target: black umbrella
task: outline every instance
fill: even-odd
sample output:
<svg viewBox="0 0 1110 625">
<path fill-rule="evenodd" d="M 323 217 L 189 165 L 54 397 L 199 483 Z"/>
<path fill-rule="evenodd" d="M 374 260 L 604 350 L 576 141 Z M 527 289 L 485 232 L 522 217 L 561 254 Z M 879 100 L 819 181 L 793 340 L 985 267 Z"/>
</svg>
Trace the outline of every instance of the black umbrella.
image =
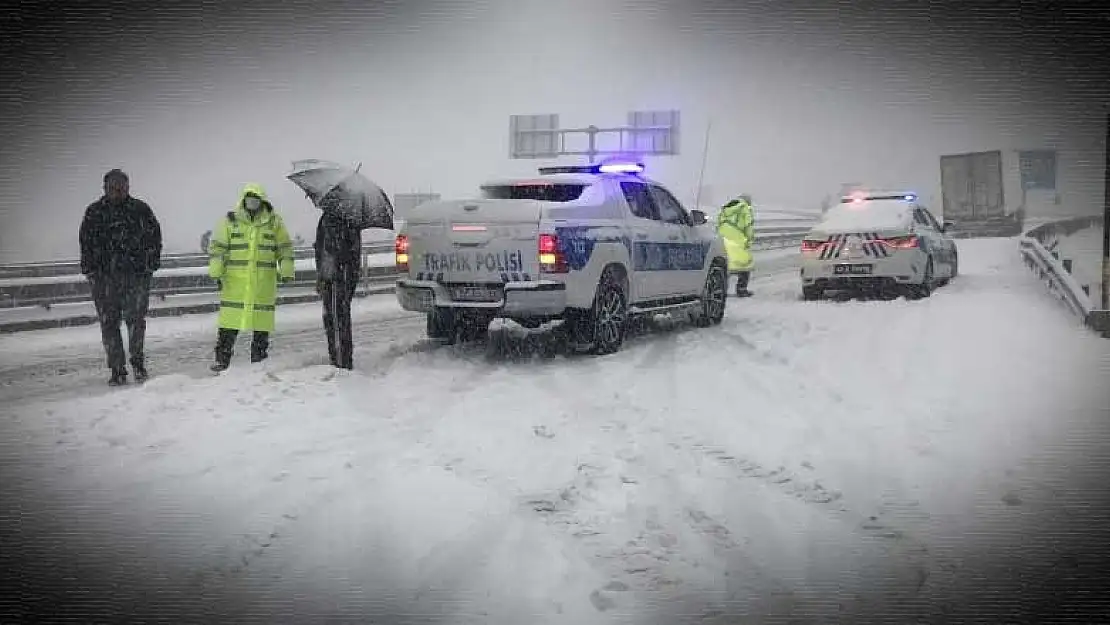
<svg viewBox="0 0 1110 625">
<path fill-rule="evenodd" d="M 293 172 L 286 177 L 303 190 L 319 209 L 330 212 L 336 212 L 355 228 L 362 229 L 378 228 L 392 230 L 394 209 L 387 195 L 382 189 L 359 172 L 361 165 L 353 169 L 328 161 L 309 159 L 295 162 Z"/>
</svg>

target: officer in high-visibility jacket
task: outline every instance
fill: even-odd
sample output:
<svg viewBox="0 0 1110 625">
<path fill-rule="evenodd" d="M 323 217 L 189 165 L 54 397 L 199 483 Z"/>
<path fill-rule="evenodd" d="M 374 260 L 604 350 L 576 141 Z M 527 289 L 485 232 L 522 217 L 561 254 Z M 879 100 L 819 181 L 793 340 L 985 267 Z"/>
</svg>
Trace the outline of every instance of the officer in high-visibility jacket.
<svg viewBox="0 0 1110 625">
<path fill-rule="evenodd" d="M 282 219 L 275 211 L 261 186 L 253 183 L 244 186 L 235 209 L 227 213 L 213 230 L 209 245 L 209 276 L 216 280 L 220 295 L 219 326 L 213 371 L 219 372 L 229 368 L 236 339 L 240 331 L 252 330 L 251 362 L 260 362 L 267 357 L 270 334 L 274 328 L 278 280 L 291 281 L 295 274 L 293 245 Z"/>
<path fill-rule="evenodd" d="M 737 275 L 736 292 L 737 297 L 746 297 L 752 295 L 747 288 L 754 262 L 750 247 L 754 237 L 754 216 L 749 196 L 743 195 L 724 205 L 718 215 L 717 222 L 717 229 L 724 242 L 728 259 L 729 273 Z"/>
</svg>

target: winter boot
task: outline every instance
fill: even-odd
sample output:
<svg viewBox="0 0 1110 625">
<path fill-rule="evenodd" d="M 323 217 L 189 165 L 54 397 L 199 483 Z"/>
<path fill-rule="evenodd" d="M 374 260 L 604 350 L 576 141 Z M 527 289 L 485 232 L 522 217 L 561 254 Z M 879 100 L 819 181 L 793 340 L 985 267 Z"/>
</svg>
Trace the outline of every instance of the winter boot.
<svg viewBox="0 0 1110 625">
<path fill-rule="evenodd" d="M 126 385 L 128 375 L 126 370 L 114 370 L 108 382 L 109 386 L 121 386 Z"/>
<path fill-rule="evenodd" d="M 134 378 L 137 383 L 142 383 L 146 382 L 149 378 L 149 374 L 144 364 L 134 364 L 133 366 Z"/>
<path fill-rule="evenodd" d="M 735 292 L 737 297 L 750 297 L 751 293 L 747 288 L 750 277 L 750 272 L 739 272 L 737 276 L 736 288 Z"/>
<path fill-rule="evenodd" d="M 217 362 L 211 365 L 210 370 L 215 373 L 219 373 L 224 371 L 229 368 L 229 363 L 223 362 Z"/>
</svg>

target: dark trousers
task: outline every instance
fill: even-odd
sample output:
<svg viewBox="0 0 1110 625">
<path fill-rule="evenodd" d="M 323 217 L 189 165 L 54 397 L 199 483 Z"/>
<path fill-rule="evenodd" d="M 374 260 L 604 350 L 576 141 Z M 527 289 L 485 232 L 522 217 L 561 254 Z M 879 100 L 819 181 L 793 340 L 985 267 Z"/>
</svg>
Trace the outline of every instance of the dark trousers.
<svg viewBox="0 0 1110 625">
<path fill-rule="evenodd" d="M 233 355 L 235 343 L 240 331 L 235 329 L 219 328 L 217 336 L 217 344 L 215 350 L 216 362 L 225 366 L 229 365 Z M 268 355 L 269 339 L 269 333 L 264 331 L 254 331 L 251 344 L 251 362 L 257 363 L 266 359 Z"/>
<path fill-rule="evenodd" d="M 746 291 L 749 282 L 750 276 L 750 272 L 745 271 L 743 272 L 737 272 L 737 288 L 738 292 L 742 291 Z"/>
<path fill-rule="evenodd" d="M 357 286 L 357 281 L 343 280 L 345 281 L 325 282 L 321 283 L 320 290 L 324 310 L 323 319 L 324 327 L 327 337 L 329 358 L 332 365 L 339 368 L 353 369 L 353 348 L 351 310 L 351 305 Z"/>
<path fill-rule="evenodd" d="M 130 361 L 134 368 L 145 368 L 144 346 L 150 287 L 150 276 L 146 274 L 100 274 L 90 278 L 90 287 L 100 326 L 108 365 L 114 373 L 126 373 L 126 356 L 120 328 L 121 322 L 127 325 Z"/>
</svg>

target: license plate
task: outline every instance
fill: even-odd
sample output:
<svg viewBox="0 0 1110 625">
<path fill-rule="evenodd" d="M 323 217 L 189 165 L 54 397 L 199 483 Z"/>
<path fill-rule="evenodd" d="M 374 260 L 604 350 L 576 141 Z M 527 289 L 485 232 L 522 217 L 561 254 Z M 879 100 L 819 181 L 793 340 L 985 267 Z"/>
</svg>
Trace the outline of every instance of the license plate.
<svg viewBox="0 0 1110 625">
<path fill-rule="evenodd" d="M 872 272 L 872 265 L 868 264 L 841 264 L 834 267 L 834 273 L 838 275 L 870 275 Z"/>
<path fill-rule="evenodd" d="M 451 293 L 452 299 L 456 301 L 481 302 L 495 302 L 501 300 L 501 294 L 499 289 L 486 287 L 470 286 L 464 286 L 460 287 L 451 287 Z"/>
</svg>

